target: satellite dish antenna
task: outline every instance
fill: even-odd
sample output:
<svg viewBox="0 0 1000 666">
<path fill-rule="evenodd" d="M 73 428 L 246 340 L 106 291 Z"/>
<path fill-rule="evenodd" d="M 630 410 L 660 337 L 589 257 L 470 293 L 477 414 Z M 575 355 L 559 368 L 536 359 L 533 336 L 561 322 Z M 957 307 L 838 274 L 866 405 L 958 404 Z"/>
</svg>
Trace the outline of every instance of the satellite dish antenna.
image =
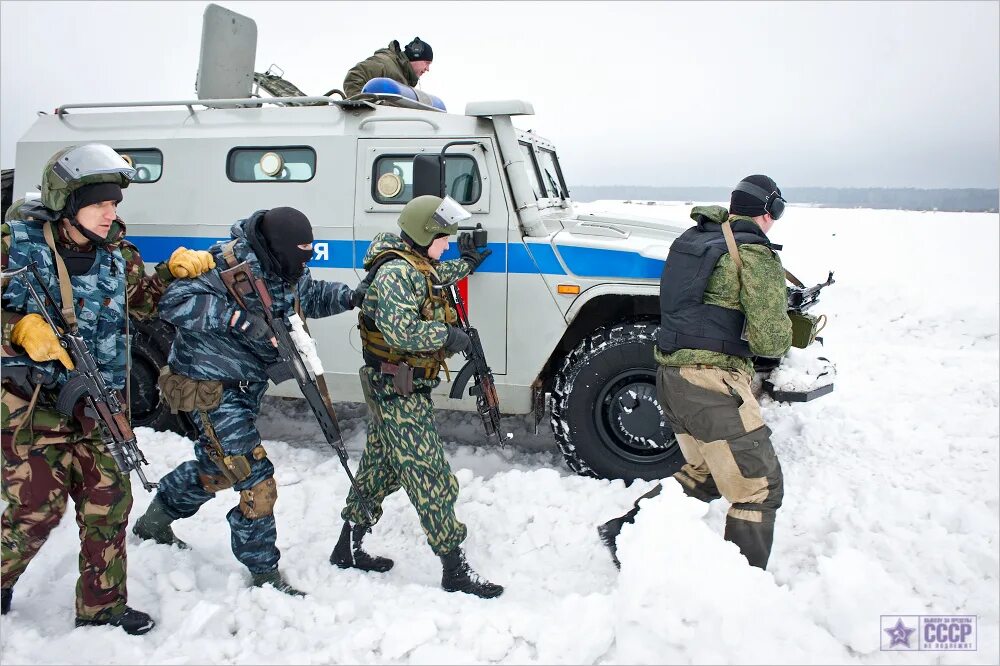
<svg viewBox="0 0 1000 666">
<path fill-rule="evenodd" d="M 250 98 L 253 83 L 257 36 L 257 27 L 254 20 L 214 4 L 208 4 L 204 13 L 199 66 L 195 86 L 199 100 Z"/>
</svg>

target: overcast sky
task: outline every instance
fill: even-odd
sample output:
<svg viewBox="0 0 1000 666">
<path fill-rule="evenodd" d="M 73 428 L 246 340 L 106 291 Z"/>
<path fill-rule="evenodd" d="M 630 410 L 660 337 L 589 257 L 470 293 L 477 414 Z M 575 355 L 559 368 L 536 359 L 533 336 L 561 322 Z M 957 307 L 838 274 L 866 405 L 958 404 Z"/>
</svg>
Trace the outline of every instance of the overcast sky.
<svg viewBox="0 0 1000 666">
<path fill-rule="evenodd" d="M 722 3 L 624 2 L 490 3 L 221 2 L 217 3 L 257 20 L 257 69 L 278 63 L 289 79 L 310 95 L 341 87 L 347 69 L 393 39 L 405 44 L 416 34 L 433 46 L 435 61 L 420 87 L 444 100 L 450 111 L 462 113 L 468 101 L 519 98 L 532 102 L 537 116 L 518 119 L 517 125 L 555 141 L 570 185 L 728 185 L 753 172 L 770 173 L 782 186 L 997 187 L 1000 174 L 1000 17 L 997 2 L 828 2 Z M 50 111 L 61 103 L 193 98 L 204 2 L 4 2 L 0 6 L 0 166 L 13 167 L 16 143 L 40 110 Z"/>
</svg>

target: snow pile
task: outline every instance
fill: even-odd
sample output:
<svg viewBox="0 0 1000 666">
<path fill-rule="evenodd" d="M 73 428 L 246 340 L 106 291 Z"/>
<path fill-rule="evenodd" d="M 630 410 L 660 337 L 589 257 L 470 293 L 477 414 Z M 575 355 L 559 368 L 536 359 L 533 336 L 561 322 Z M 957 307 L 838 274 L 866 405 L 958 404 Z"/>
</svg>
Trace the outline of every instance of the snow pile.
<svg viewBox="0 0 1000 666">
<path fill-rule="evenodd" d="M 781 360 L 778 367 L 769 374 L 768 379 L 775 389 L 785 391 L 807 391 L 834 383 L 836 375 L 835 365 L 823 354 L 827 353 L 817 343 L 805 349 L 792 348 Z"/>
<path fill-rule="evenodd" d="M 455 512 L 470 530 L 464 547 L 475 570 L 506 587 L 503 597 L 486 601 L 440 590 L 440 568 L 402 491 L 386 499 L 384 517 L 364 543 L 370 552 L 394 558 L 396 566 L 385 575 L 338 569 L 327 562 L 342 527 L 339 516 L 349 483 L 304 403 L 269 398 L 258 422 L 277 472 L 278 500 L 275 508 L 282 568 L 292 584 L 310 593 L 305 599 L 291 599 L 271 589 L 248 589 L 249 575 L 231 554 L 226 512 L 239 501 L 235 492 L 223 491 L 194 517 L 175 523 L 175 532 L 193 547 L 185 552 L 129 538 L 129 603 L 154 615 L 158 627 L 140 639 L 112 629 L 72 628 L 78 540 L 72 508 L 15 587 L 13 610 L 0 621 L 0 661 L 5 664 L 72 663 L 410 663 L 630 663 L 1000 663 L 1000 437 L 998 215 L 791 208 L 771 235 L 784 246 L 783 263 L 810 285 L 835 268 L 837 279 L 814 309 L 830 318 L 822 353 L 837 364 L 836 390 L 810 403 L 782 404 L 763 397 L 761 406 L 786 478 L 768 572 L 749 568 L 736 548 L 721 539 L 728 504 L 722 499 L 707 505 L 684 497 L 671 479 L 619 537 L 620 573 L 596 536 L 595 526 L 622 513 L 653 484 L 580 478 L 565 470 L 545 421 L 535 436 L 521 417 L 504 418 L 504 430 L 515 431 L 514 445 L 502 450 L 488 444 L 476 413 L 440 412 L 437 421 L 462 489 Z M 880 615 L 978 615 L 977 651 L 906 654 L 880 650 Z M 139 442 L 151 463 L 149 478 L 157 478 L 192 456 L 190 442 L 174 434 L 138 429 Z M 356 466 L 365 440 L 364 405 L 336 404 L 352 463 Z M 927 243 L 945 228 L 959 227 L 975 243 Z M 670 218 L 684 221 L 690 205 L 643 207 Z M 151 498 L 137 486 L 132 520 L 145 510 Z"/>
</svg>

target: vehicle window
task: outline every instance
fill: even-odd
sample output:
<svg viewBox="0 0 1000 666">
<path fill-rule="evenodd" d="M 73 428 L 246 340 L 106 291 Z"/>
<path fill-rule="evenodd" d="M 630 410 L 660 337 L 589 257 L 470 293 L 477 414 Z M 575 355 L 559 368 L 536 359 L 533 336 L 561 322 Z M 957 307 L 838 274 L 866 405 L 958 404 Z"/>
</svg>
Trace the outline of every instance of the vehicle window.
<svg viewBox="0 0 1000 666">
<path fill-rule="evenodd" d="M 545 196 L 544 191 L 541 185 L 541 178 L 537 163 L 530 145 L 524 142 L 518 142 L 523 156 L 528 179 L 531 184 L 536 200 Z"/>
<path fill-rule="evenodd" d="M 538 160 L 543 182 L 549 197 L 556 198 L 567 198 L 566 188 L 555 155 L 553 151 L 541 148 L 537 148 Z"/>
<path fill-rule="evenodd" d="M 227 159 L 227 175 L 233 182 L 303 182 L 311 180 L 315 174 L 316 162 L 316 154 L 312 148 L 304 146 L 292 147 L 244 147 L 231 150 Z"/>
<path fill-rule="evenodd" d="M 131 165 L 137 170 L 133 183 L 150 183 L 158 181 L 162 173 L 163 161 L 162 153 L 157 149 L 116 149 L 118 153 Z"/>
<path fill-rule="evenodd" d="M 404 204 L 413 198 L 413 155 L 383 155 L 377 159 L 374 166 L 372 196 L 377 202 L 385 204 Z M 445 177 L 446 193 L 463 205 L 472 204 L 479 200 L 482 193 L 482 184 L 477 163 L 472 157 L 460 155 L 447 155 L 445 163 Z"/>
</svg>

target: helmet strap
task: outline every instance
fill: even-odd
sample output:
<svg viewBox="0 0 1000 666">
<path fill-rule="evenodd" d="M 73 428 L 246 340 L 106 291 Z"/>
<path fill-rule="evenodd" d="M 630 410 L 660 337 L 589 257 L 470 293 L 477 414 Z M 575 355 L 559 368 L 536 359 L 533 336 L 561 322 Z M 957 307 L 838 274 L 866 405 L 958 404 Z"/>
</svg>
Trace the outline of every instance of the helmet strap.
<svg viewBox="0 0 1000 666">
<path fill-rule="evenodd" d="M 108 241 L 107 237 L 101 237 L 89 230 L 79 223 L 75 215 L 71 216 L 73 217 L 67 218 L 72 226 L 88 240 L 98 245 L 105 245 Z"/>
</svg>

